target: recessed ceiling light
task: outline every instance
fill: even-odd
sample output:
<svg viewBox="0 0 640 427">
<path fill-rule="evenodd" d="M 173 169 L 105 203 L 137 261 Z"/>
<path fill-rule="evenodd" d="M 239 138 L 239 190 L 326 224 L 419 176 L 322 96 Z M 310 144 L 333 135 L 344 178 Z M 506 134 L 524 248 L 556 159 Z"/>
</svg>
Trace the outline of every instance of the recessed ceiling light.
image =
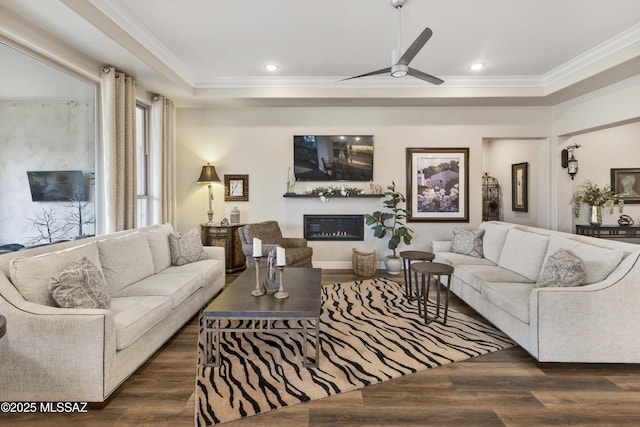
<svg viewBox="0 0 640 427">
<path fill-rule="evenodd" d="M 273 72 L 278 70 L 279 69 L 278 65 L 274 64 L 268 64 L 264 66 L 267 71 Z"/>
<path fill-rule="evenodd" d="M 474 71 L 478 71 L 484 68 L 484 64 L 482 63 L 475 63 L 470 66 L 470 69 Z"/>
</svg>

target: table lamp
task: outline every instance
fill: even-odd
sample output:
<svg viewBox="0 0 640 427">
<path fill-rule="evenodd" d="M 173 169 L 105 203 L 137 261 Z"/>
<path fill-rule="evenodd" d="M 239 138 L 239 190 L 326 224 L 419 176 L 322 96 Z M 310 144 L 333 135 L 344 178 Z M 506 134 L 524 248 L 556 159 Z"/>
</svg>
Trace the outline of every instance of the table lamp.
<svg viewBox="0 0 640 427">
<path fill-rule="evenodd" d="M 208 225 L 213 224 L 213 211 L 212 206 L 213 196 L 212 187 L 212 183 L 217 182 L 221 182 L 216 172 L 215 167 L 208 162 L 207 165 L 203 166 L 200 176 L 197 181 L 199 183 L 204 183 L 208 184 L 209 203 L 207 212 L 208 218 Z"/>
</svg>

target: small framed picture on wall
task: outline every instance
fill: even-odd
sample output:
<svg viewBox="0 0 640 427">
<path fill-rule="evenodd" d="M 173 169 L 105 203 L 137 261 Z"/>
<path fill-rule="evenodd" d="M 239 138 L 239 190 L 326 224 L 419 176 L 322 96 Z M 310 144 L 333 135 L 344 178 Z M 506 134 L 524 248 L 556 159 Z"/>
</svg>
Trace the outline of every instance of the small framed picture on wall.
<svg viewBox="0 0 640 427">
<path fill-rule="evenodd" d="M 249 201 L 249 181 L 248 175 L 225 175 L 224 178 L 225 187 L 224 200 L 227 201 Z"/>
<path fill-rule="evenodd" d="M 528 162 L 512 164 L 512 211 L 521 212 L 528 212 Z"/>
</svg>

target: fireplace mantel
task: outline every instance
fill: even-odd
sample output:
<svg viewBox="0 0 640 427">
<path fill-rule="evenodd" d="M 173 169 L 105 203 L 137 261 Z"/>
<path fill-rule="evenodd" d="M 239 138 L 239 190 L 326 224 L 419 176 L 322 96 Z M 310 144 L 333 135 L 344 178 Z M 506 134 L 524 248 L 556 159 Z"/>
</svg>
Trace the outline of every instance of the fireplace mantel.
<svg viewBox="0 0 640 427">
<path fill-rule="evenodd" d="M 330 198 L 346 199 L 353 198 L 379 198 L 384 197 L 384 194 L 358 194 L 356 195 L 345 196 L 339 195 L 325 195 L 325 197 Z M 282 197 L 291 198 L 318 198 L 321 196 L 317 194 L 297 193 L 285 193 Z"/>
</svg>

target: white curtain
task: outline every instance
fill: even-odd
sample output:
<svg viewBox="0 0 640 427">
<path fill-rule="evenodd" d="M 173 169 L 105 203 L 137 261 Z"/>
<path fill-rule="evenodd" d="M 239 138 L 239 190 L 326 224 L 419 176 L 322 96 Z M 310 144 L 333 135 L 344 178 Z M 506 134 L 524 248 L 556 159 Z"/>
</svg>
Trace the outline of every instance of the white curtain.
<svg viewBox="0 0 640 427">
<path fill-rule="evenodd" d="M 150 140 L 151 144 L 150 179 L 150 195 L 152 202 L 152 223 L 169 223 L 176 228 L 176 149 L 175 126 L 175 107 L 172 101 L 162 96 L 157 95 L 153 99 L 151 110 Z"/>
<path fill-rule="evenodd" d="M 114 67 L 103 67 L 101 75 L 102 154 L 100 158 L 100 180 L 99 187 L 102 194 L 99 210 L 100 225 L 99 231 L 106 233 L 134 228 L 136 224 L 137 191 L 136 186 L 136 162 L 135 119 L 136 107 L 134 79 L 121 72 L 117 72 Z"/>
</svg>

